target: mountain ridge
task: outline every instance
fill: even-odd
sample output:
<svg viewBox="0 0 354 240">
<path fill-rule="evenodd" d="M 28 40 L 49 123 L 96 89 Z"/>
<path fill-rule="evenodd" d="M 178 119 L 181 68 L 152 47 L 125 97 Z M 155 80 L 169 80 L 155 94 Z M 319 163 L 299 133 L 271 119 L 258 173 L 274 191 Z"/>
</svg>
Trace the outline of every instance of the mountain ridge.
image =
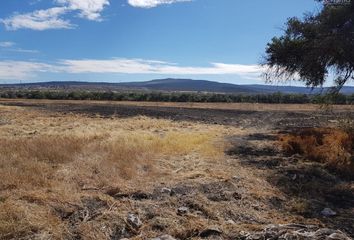
<svg viewBox="0 0 354 240">
<path fill-rule="evenodd" d="M 203 92 L 245 94 L 258 94 L 262 93 L 266 94 L 278 92 L 285 93 L 314 94 L 324 92 L 330 88 L 316 88 L 312 89 L 307 87 L 295 86 L 284 86 L 266 85 L 258 84 L 240 85 L 228 83 L 222 83 L 213 81 L 205 80 L 182 79 L 174 78 L 167 78 L 165 79 L 156 79 L 148 81 L 136 82 L 123 82 L 119 83 L 107 82 L 97 82 L 75 81 L 58 81 L 40 82 L 26 83 L 4 84 L 0 84 L 0 88 L 4 88 L 49 89 L 76 89 L 78 88 L 84 90 L 135 90 L 158 91 Z M 340 92 L 344 94 L 354 94 L 354 87 L 346 86 Z"/>
</svg>

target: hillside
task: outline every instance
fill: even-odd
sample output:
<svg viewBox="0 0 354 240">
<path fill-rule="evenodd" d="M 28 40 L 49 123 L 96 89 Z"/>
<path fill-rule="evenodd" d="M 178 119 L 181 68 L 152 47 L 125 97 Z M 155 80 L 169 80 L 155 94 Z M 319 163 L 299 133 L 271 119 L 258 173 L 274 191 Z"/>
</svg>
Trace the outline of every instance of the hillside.
<svg viewBox="0 0 354 240">
<path fill-rule="evenodd" d="M 18 84 L 0 84 L 0 88 L 14 88 L 37 89 L 71 89 L 92 90 L 133 90 L 156 91 L 174 91 L 197 92 L 237 93 L 240 94 L 272 93 L 276 92 L 289 93 L 310 94 L 319 93 L 328 89 L 326 88 L 319 88 L 313 89 L 305 87 L 284 86 L 266 85 L 240 85 L 203 80 L 179 79 L 167 78 L 169 79 L 161 79 L 142 82 L 126 82 L 120 83 L 98 82 L 70 81 L 42 82 Z M 354 87 L 347 86 L 343 88 L 341 92 L 345 94 L 354 94 Z"/>
</svg>

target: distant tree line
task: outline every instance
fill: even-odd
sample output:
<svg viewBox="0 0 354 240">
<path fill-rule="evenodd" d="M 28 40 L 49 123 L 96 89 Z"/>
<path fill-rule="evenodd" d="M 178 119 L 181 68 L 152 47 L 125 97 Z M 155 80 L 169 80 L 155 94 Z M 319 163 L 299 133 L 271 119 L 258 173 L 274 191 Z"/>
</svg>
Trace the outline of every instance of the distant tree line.
<svg viewBox="0 0 354 240">
<path fill-rule="evenodd" d="M 316 94 L 312 95 L 304 94 L 286 94 L 278 92 L 279 93 L 265 94 L 228 94 L 206 93 L 176 92 L 125 92 L 103 91 L 81 91 L 41 90 L 0 90 L 0 98 L 21 99 L 42 99 L 65 100 L 99 100 L 122 101 L 145 101 L 168 102 L 212 102 L 241 103 L 268 103 L 289 104 L 293 103 L 300 104 L 313 103 L 318 104 L 322 104 L 326 103 L 331 104 L 354 104 L 354 94 L 350 95 L 339 94 L 334 100 L 330 95 L 322 94 Z"/>
</svg>

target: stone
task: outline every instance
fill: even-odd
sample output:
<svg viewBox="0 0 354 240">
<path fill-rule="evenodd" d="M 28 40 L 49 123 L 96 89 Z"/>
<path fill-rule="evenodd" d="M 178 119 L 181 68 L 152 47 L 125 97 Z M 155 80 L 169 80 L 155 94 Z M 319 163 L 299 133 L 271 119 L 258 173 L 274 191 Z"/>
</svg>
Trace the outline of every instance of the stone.
<svg viewBox="0 0 354 240">
<path fill-rule="evenodd" d="M 331 240 L 329 239 L 334 240 L 349 240 L 351 239 L 342 233 L 332 233 L 329 237 L 328 235 L 328 239 Z"/>
<path fill-rule="evenodd" d="M 188 213 L 189 211 L 190 210 L 186 207 L 181 207 L 177 209 L 177 214 L 180 215 L 184 215 Z"/>
<path fill-rule="evenodd" d="M 171 189 L 165 187 L 161 189 L 161 193 L 167 194 L 171 195 L 172 191 Z"/>
<path fill-rule="evenodd" d="M 218 228 L 211 227 L 211 228 L 206 229 L 200 232 L 199 236 L 203 238 L 207 238 L 211 236 L 218 236 L 222 234 L 222 230 L 221 230 Z"/>
<path fill-rule="evenodd" d="M 277 239 L 292 240 L 296 239 L 321 240 L 325 239 L 330 240 L 348 240 L 352 239 L 344 233 L 340 231 L 326 228 L 322 228 L 322 229 L 312 225 L 292 224 L 286 224 L 284 225 L 269 225 L 262 230 L 264 231 L 247 233 L 248 232 L 240 232 L 240 236 L 244 239 L 249 240 Z"/>
<path fill-rule="evenodd" d="M 229 219 L 231 220 L 227 220 L 226 223 L 231 225 L 235 225 L 236 224 L 233 220 Z"/>
<path fill-rule="evenodd" d="M 321 215 L 326 216 L 324 217 L 329 217 L 336 216 L 337 214 L 336 212 L 329 208 L 326 208 L 321 211 Z"/>
<path fill-rule="evenodd" d="M 176 240 L 176 239 L 169 235 L 163 235 L 155 238 L 149 239 L 152 240 Z"/>
<path fill-rule="evenodd" d="M 141 228 L 142 227 L 142 223 L 138 216 L 137 216 L 133 214 L 128 214 L 127 219 L 127 223 L 133 228 L 137 230 Z"/>
</svg>

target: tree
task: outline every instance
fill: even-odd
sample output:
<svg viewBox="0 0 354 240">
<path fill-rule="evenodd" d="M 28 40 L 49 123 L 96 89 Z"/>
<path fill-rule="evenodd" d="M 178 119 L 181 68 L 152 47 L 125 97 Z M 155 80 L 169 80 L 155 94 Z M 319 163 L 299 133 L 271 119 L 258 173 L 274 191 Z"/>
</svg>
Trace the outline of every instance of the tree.
<svg viewBox="0 0 354 240">
<path fill-rule="evenodd" d="M 264 75 L 267 81 L 272 81 L 276 79 L 289 80 L 296 80 L 303 81 L 308 86 L 315 87 L 323 85 L 331 74 L 335 77 L 335 85 L 332 92 L 338 93 L 344 84 L 354 79 L 354 1 L 335 1 L 337 4 L 330 4 L 332 1 L 323 1 L 323 7 L 319 13 L 313 14 L 306 14 L 302 20 L 295 17 L 288 19 L 284 33 L 281 37 L 275 37 L 267 45 L 263 65 L 269 68 Z"/>
</svg>

